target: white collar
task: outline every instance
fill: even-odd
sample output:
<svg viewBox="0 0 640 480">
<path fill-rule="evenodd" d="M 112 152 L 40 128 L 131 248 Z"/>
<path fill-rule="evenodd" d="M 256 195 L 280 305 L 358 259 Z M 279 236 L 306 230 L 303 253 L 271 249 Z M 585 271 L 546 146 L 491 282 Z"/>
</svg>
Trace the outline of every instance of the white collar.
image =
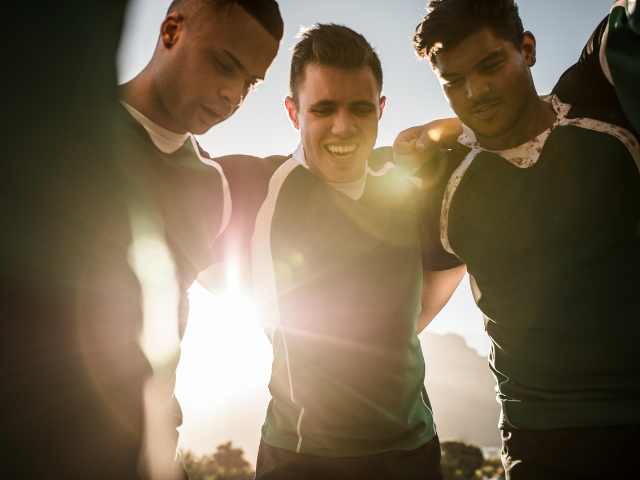
<svg viewBox="0 0 640 480">
<path fill-rule="evenodd" d="M 552 105 L 557 114 L 556 120 L 552 126 L 531 140 L 523 144 L 513 148 L 504 150 L 489 150 L 480 146 L 473 131 L 467 126 L 463 124 L 463 133 L 457 140 L 460 144 L 476 150 L 482 150 L 494 153 L 502 157 L 514 165 L 521 168 L 528 168 L 536 163 L 546 140 L 553 129 L 559 124 L 565 121 L 567 115 L 572 105 L 563 103 L 558 99 L 556 95 L 550 95 L 543 99 Z"/>
<path fill-rule="evenodd" d="M 141 113 L 125 102 L 121 100 L 122 104 L 133 117 L 137 121 L 143 126 L 148 133 L 156 147 L 164 153 L 173 153 L 183 146 L 189 135 L 188 133 L 180 134 L 172 132 L 156 124 Z"/>
<path fill-rule="evenodd" d="M 358 200 L 364 192 L 368 170 L 368 161 L 365 165 L 365 171 L 362 177 L 352 182 L 339 183 L 325 182 L 332 187 L 350 198 L 354 200 Z M 301 142 L 293 154 L 292 158 L 309 170 L 309 168 L 302 143 Z"/>
</svg>

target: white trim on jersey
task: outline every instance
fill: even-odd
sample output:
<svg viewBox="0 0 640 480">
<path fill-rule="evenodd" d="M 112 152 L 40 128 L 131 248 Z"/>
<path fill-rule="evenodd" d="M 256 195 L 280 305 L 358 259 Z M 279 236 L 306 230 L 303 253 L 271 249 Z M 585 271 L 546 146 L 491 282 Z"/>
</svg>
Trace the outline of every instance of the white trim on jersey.
<svg viewBox="0 0 640 480">
<path fill-rule="evenodd" d="M 578 118 L 576 119 L 565 119 L 559 124 L 563 126 L 576 126 L 587 129 L 609 134 L 615 137 L 622 142 L 634 159 L 640 172 L 640 146 L 634 136 L 627 130 L 619 126 L 587 118 Z"/>
<path fill-rule="evenodd" d="M 463 177 L 472 162 L 481 151 L 486 151 L 494 153 L 520 168 L 529 168 L 536 164 L 546 141 L 552 130 L 558 126 L 575 126 L 612 135 L 622 142 L 632 156 L 640 172 L 640 146 L 634 136 L 627 130 L 619 126 L 587 118 L 566 119 L 572 105 L 561 102 L 556 95 L 551 95 L 544 100 L 551 102 L 558 115 L 555 123 L 547 130 L 530 141 L 515 148 L 500 151 L 484 149 L 478 143 L 473 132 L 467 127 L 463 125 L 463 134 L 458 138 L 458 142 L 472 149 L 450 177 L 445 190 L 442 204 L 440 220 L 440 237 L 443 248 L 448 252 L 455 255 L 448 238 L 448 228 L 449 212 L 453 196 Z"/>
<path fill-rule="evenodd" d="M 280 323 L 280 317 L 274 267 L 270 244 L 271 223 L 280 190 L 285 180 L 293 169 L 300 165 L 295 159 L 290 158 L 281 165 L 270 179 L 268 194 L 260 209 L 256 219 L 255 228 L 251 243 L 251 250 L 254 296 L 255 300 L 260 307 L 261 315 L 261 325 L 273 343 L 274 332 Z"/>
<path fill-rule="evenodd" d="M 482 150 L 478 149 L 472 149 L 461 163 L 452 174 L 448 182 L 446 187 L 442 204 L 440 220 L 440 236 L 441 242 L 445 250 L 450 253 L 455 255 L 455 254 L 450 245 L 448 237 L 448 225 L 449 211 L 454 193 L 459 185 L 463 176 L 475 158 Z"/>
<path fill-rule="evenodd" d="M 228 182 L 224 173 L 220 165 L 213 160 L 201 156 L 197 142 L 195 138 L 191 133 L 189 135 L 191 142 L 196 154 L 201 162 L 214 168 L 218 171 L 221 177 L 223 192 L 223 214 L 221 224 L 216 238 L 225 230 L 229 223 L 232 210 L 232 204 Z"/>
<path fill-rule="evenodd" d="M 287 342 L 284 330 L 280 321 L 280 315 L 273 259 L 271 252 L 271 225 L 279 193 L 284 182 L 293 169 L 301 165 L 297 159 L 291 157 L 281 165 L 270 179 L 268 194 L 259 211 L 256 220 L 254 233 L 251 242 L 251 250 L 254 297 L 261 313 L 261 324 L 267 335 L 273 344 L 275 331 L 279 329 L 283 342 L 289 383 L 290 397 L 293 403 L 296 403 L 294 393 Z M 302 444 L 301 423 L 305 408 L 302 408 L 297 425 L 298 443 L 296 453 L 299 453 Z"/>
<path fill-rule="evenodd" d="M 615 85 L 612 78 L 609 67 L 605 49 L 606 47 L 609 29 L 607 24 L 601 40 L 599 55 L 599 60 L 603 73 L 610 84 Z"/>
<path fill-rule="evenodd" d="M 296 453 L 300 453 L 301 446 L 302 442 L 301 427 L 302 418 L 305 411 L 304 406 L 301 410 L 301 412 L 298 420 L 296 429 L 299 439 L 296 450 Z"/>
</svg>

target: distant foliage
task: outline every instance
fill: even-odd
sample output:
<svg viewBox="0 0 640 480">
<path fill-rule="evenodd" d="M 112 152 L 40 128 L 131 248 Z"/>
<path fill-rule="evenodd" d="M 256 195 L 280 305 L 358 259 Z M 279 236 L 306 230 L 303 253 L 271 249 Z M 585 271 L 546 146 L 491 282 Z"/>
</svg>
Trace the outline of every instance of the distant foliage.
<svg viewBox="0 0 640 480">
<path fill-rule="evenodd" d="M 244 457 L 244 453 L 242 448 L 234 448 L 230 440 L 229 442 L 219 445 L 215 453 L 198 457 L 189 451 L 185 452 L 182 456 L 182 461 L 189 476 L 190 480 L 253 480 L 255 473 Z"/>
<path fill-rule="evenodd" d="M 483 464 L 480 470 L 480 476 L 478 476 L 478 479 L 487 479 L 491 480 L 495 479 L 499 479 L 501 475 L 504 475 L 504 469 L 500 458 L 493 457 L 485 459 Z M 504 476 L 501 477 L 504 479 Z"/>
<path fill-rule="evenodd" d="M 473 480 L 482 478 L 482 474 L 480 470 L 484 462 L 482 451 L 479 447 L 461 442 L 453 441 L 442 441 L 441 448 L 442 457 L 441 464 L 445 480 Z"/>
</svg>

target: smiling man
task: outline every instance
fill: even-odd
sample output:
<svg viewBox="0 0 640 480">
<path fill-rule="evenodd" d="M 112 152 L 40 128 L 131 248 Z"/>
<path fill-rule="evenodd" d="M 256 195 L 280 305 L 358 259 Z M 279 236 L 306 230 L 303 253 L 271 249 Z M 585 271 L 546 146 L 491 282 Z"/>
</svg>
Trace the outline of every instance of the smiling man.
<svg viewBox="0 0 640 480">
<path fill-rule="evenodd" d="M 502 406 L 503 461 L 508 480 L 637 478 L 635 453 L 640 446 L 640 356 L 637 346 L 640 339 L 640 152 L 636 132 L 618 126 L 629 125 L 621 108 L 589 109 L 589 100 L 577 110 L 555 95 L 539 99 L 529 70 L 536 62 L 535 37 L 524 30 L 514 0 L 432 0 L 413 40 L 419 57 L 428 58 L 449 103 L 463 124 L 463 132 L 443 162 L 428 162 L 419 174 L 426 180 L 421 205 L 422 262 L 425 269 L 424 309 L 436 314 L 446 289 L 429 288 L 433 272 L 440 272 L 440 277 L 455 277 L 460 268 L 468 270 L 475 299 L 483 313 L 486 330 L 491 339 L 490 366 L 497 380 L 497 397 Z M 600 121 L 604 111 L 610 123 Z"/>
<path fill-rule="evenodd" d="M 256 479 L 442 479 L 439 444 L 424 383 L 424 361 L 417 336 L 422 274 L 416 206 L 418 189 L 387 160 L 390 151 L 372 152 L 386 99 L 382 95 L 382 71 L 378 55 L 361 35 L 340 25 L 319 25 L 301 33 L 302 39 L 293 49 L 289 97 L 284 101 L 288 116 L 301 135 L 300 147 L 289 157 L 270 157 L 263 161 L 249 157 L 218 158 L 228 179 L 234 205 L 242 205 L 242 216 L 234 216 L 218 244 L 246 245 L 251 254 L 254 294 L 261 309 L 263 325 L 273 345 L 274 358 L 270 389 L 272 397 L 263 427 L 256 474 Z"/>
<path fill-rule="evenodd" d="M 129 179 L 128 192 L 133 232 L 153 233 L 165 241 L 175 266 L 178 303 L 177 317 L 181 336 L 184 331 L 188 315 L 187 291 L 201 271 L 206 269 L 213 261 L 208 255 L 209 248 L 228 222 L 231 209 L 228 185 L 220 166 L 201 150 L 192 134 L 204 134 L 212 127 L 228 118 L 239 108 L 253 86 L 263 80 L 276 55 L 283 32 L 283 22 L 276 2 L 272 0 L 174 0 L 160 28 L 160 35 L 153 58 L 140 74 L 120 88 L 121 103 L 119 129 L 127 149 L 123 164 Z M 142 424 L 141 383 L 149 374 L 149 365 L 128 365 L 133 392 L 122 408 L 133 432 L 139 433 Z M 123 325 L 118 343 L 135 342 L 140 325 Z M 182 422 L 179 407 L 173 398 L 176 423 Z M 172 442 L 177 443 L 177 430 Z"/>
</svg>

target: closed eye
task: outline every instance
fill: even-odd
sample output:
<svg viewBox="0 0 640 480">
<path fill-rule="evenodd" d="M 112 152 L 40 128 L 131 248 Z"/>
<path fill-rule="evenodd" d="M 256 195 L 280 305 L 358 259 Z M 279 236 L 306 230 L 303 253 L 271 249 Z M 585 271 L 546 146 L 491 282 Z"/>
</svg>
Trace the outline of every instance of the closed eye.
<svg viewBox="0 0 640 480">
<path fill-rule="evenodd" d="M 334 113 L 334 109 L 332 108 L 316 108 L 314 109 L 310 109 L 311 113 L 317 116 L 324 117 L 329 116 Z"/>
<path fill-rule="evenodd" d="M 502 61 L 500 61 L 484 66 L 482 69 L 482 71 L 487 73 L 491 73 L 499 69 L 499 68 L 502 64 Z"/>
<path fill-rule="evenodd" d="M 221 73 L 225 75 L 229 75 L 233 73 L 234 71 L 233 67 L 226 63 L 217 59 L 215 59 L 215 64 L 217 68 Z"/>
<path fill-rule="evenodd" d="M 354 108 L 353 107 L 352 111 L 356 116 L 365 117 L 372 114 L 376 112 L 376 109 L 370 106 L 359 106 Z"/>
</svg>

